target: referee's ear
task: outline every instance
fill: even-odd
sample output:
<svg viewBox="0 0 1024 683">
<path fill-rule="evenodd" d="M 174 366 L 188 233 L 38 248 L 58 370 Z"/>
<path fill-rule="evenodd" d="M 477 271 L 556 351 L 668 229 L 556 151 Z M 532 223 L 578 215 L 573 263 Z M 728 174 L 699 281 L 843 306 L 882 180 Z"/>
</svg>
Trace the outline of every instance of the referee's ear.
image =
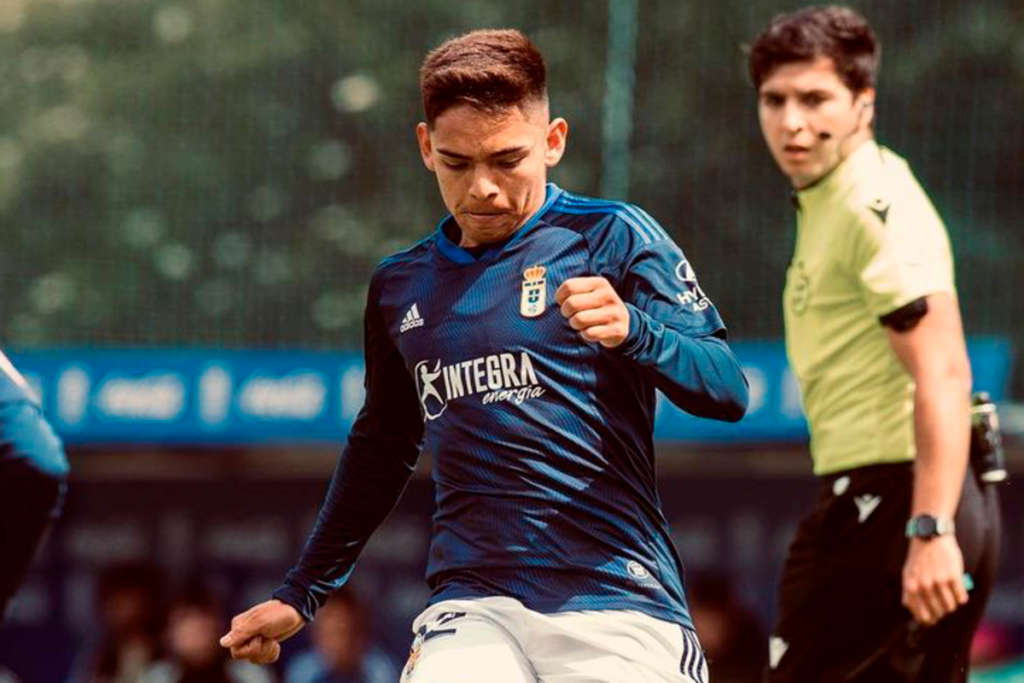
<svg viewBox="0 0 1024 683">
<path fill-rule="evenodd" d="M 855 95 L 856 99 L 858 130 L 862 127 L 868 129 L 872 129 L 875 116 L 874 104 L 876 97 L 876 92 L 874 88 L 866 88 Z"/>
<path fill-rule="evenodd" d="M 429 171 L 434 172 L 435 168 L 434 161 L 432 155 L 432 147 L 430 137 L 429 128 L 425 122 L 420 122 L 416 127 L 416 134 L 421 157 L 425 166 Z"/>
</svg>

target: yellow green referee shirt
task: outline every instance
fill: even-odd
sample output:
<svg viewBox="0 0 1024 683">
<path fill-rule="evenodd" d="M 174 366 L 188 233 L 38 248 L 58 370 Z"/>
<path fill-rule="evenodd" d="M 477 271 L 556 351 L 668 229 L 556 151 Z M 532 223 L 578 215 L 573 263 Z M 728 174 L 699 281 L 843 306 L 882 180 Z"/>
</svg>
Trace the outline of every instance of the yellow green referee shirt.
<svg viewBox="0 0 1024 683">
<path fill-rule="evenodd" d="M 798 192 L 797 236 L 794 255 L 788 270 L 784 296 L 786 343 L 790 365 L 800 385 L 802 402 L 811 431 L 811 449 L 815 474 L 822 475 L 872 464 L 913 460 L 915 453 L 913 410 L 914 383 L 890 347 L 879 318 L 918 298 L 938 292 L 954 292 L 953 262 L 945 226 L 905 160 L 871 140 L 861 145 L 831 173 L 813 185 Z"/>
</svg>

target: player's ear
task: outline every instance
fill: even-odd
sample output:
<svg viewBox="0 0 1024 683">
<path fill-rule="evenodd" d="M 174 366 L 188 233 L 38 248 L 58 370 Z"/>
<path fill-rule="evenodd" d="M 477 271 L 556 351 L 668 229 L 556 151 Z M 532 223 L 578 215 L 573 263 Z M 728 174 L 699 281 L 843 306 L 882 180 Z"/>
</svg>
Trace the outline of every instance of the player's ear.
<svg viewBox="0 0 1024 683">
<path fill-rule="evenodd" d="M 420 122 L 416 128 L 416 134 L 419 148 L 423 162 L 427 169 L 433 172 L 435 168 L 432 156 L 432 148 L 429 129 L 426 123 Z"/>
<path fill-rule="evenodd" d="M 556 166 L 559 162 L 564 154 L 567 141 L 568 131 L 568 123 L 564 118 L 558 117 L 551 121 L 548 125 L 546 135 L 545 164 L 550 168 Z"/>
</svg>

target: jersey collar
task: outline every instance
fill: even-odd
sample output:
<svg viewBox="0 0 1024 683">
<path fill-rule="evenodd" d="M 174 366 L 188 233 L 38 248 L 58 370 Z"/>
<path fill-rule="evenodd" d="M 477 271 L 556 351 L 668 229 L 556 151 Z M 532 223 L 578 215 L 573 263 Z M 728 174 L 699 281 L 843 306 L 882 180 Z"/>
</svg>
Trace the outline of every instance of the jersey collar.
<svg viewBox="0 0 1024 683">
<path fill-rule="evenodd" d="M 454 217 L 450 214 L 444 217 L 437 226 L 435 233 L 435 243 L 440 253 L 449 260 L 457 264 L 466 265 L 474 263 L 491 261 L 500 253 L 516 244 L 522 237 L 539 223 L 542 217 L 551 207 L 563 193 L 563 190 L 553 183 L 547 183 L 546 188 L 546 196 L 545 201 L 535 214 L 508 240 L 500 246 L 486 251 L 478 258 L 449 239 L 444 230 L 449 221 L 453 221 Z"/>
</svg>

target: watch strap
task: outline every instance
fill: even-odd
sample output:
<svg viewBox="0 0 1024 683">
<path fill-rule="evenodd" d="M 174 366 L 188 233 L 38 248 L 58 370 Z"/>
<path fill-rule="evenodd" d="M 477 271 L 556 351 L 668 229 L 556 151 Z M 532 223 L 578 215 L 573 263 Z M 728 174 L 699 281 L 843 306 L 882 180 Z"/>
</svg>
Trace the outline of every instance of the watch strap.
<svg viewBox="0 0 1024 683">
<path fill-rule="evenodd" d="M 906 525 L 905 534 L 908 538 L 920 538 L 927 539 L 945 535 L 953 535 L 955 532 L 955 524 L 954 520 L 947 518 L 938 518 L 932 515 L 926 514 L 921 514 L 911 518 Z"/>
</svg>

